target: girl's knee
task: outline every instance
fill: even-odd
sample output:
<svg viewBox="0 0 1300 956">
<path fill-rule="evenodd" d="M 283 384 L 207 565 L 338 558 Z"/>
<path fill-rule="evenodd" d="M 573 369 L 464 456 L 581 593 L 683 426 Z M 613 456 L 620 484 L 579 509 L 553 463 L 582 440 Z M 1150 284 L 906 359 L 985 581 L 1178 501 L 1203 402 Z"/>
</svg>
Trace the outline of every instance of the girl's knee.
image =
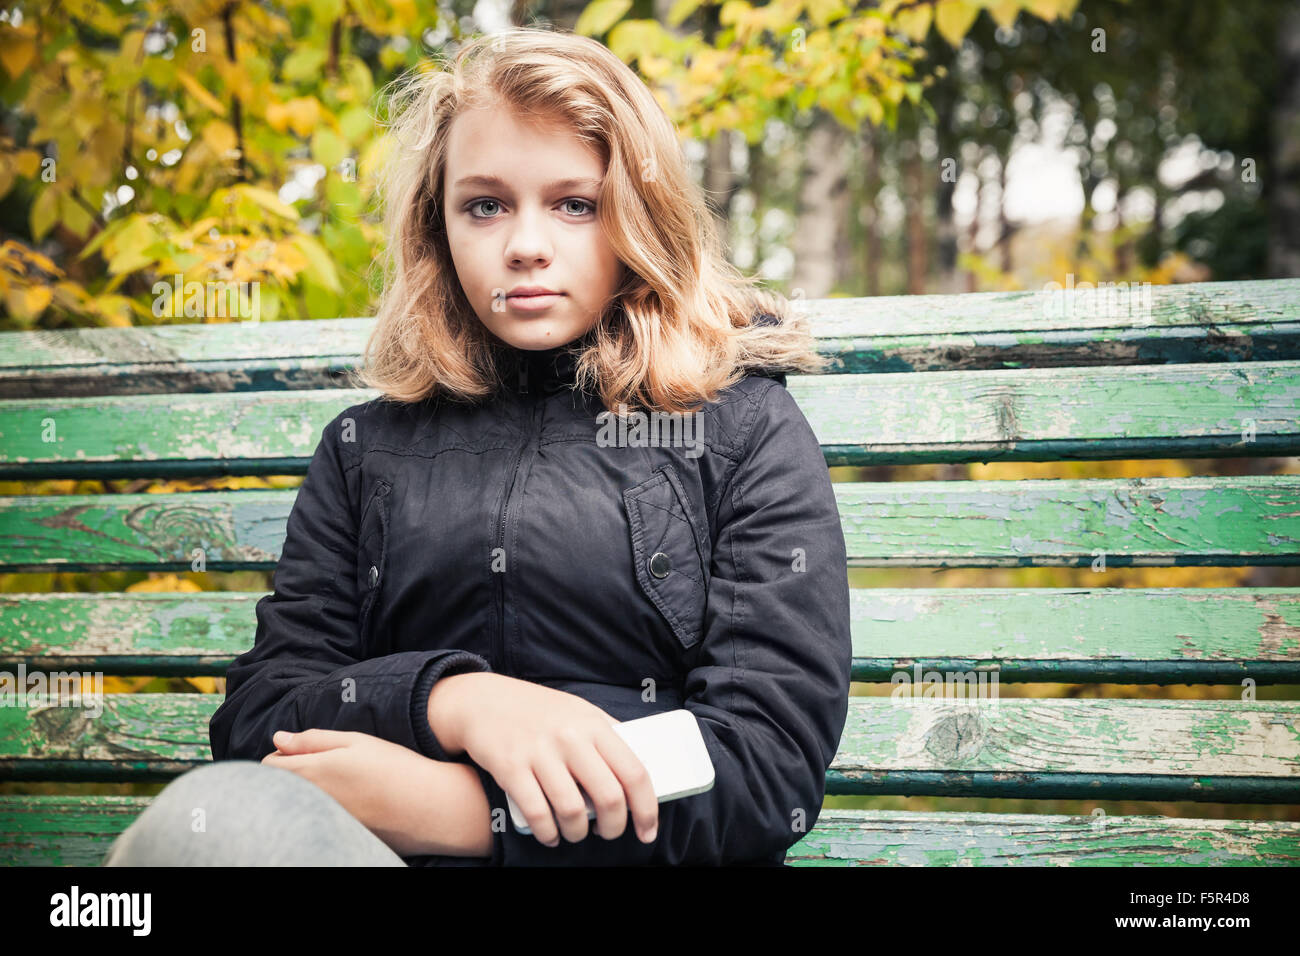
<svg viewBox="0 0 1300 956">
<path fill-rule="evenodd" d="M 218 761 L 189 771 L 168 784 L 113 845 L 105 865 L 217 865 L 256 860 L 285 853 L 310 852 L 327 859 L 331 841 L 346 846 L 377 844 L 372 850 L 387 849 L 324 790 L 291 771 L 251 760 Z"/>
</svg>

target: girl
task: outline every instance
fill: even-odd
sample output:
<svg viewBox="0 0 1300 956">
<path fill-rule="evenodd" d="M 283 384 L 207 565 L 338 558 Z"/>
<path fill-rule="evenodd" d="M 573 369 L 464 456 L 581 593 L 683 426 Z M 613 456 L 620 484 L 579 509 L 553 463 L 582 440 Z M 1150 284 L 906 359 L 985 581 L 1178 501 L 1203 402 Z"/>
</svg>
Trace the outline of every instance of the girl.
<svg viewBox="0 0 1300 956">
<path fill-rule="evenodd" d="M 345 845 L 328 862 L 524 865 L 778 863 L 816 821 L 846 717 L 851 655 L 845 541 L 819 441 L 786 389 L 783 371 L 822 368 L 806 326 L 728 265 L 669 121 L 639 77 L 596 41 L 569 33 L 521 28 L 468 42 L 447 70 L 409 76 L 398 90 L 393 153 L 384 172 L 387 283 L 358 383 L 382 395 L 344 410 L 326 426 L 292 510 L 272 593 L 258 602 L 256 644 L 228 668 L 227 697 L 210 722 L 214 766 L 205 790 L 240 806 L 220 840 L 184 838 L 184 860 L 283 860 L 301 845 L 301 833 L 271 840 L 275 820 L 310 813 Z M 712 790 L 662 804 L 613 724 L 684 706 L 695 714 L 716 772 Z M 193 804 L 162 794 L 135 826 Z M 533 830 L 518 833 L 506 813 L 508 792 Z M 343 809 L 325 821 L 321 790 Z"/>
</svg>

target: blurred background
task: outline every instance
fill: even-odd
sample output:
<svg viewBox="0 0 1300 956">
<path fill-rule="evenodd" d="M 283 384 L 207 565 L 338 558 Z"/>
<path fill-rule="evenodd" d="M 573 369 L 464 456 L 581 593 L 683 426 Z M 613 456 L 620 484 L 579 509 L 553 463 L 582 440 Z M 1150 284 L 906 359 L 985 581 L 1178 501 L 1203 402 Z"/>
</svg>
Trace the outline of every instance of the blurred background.
<svg viewBox="0 0 1300 956">
<path fill-rule="evenodd" d="M 407 69 L 434 66 L 468 36 L 518 25 L 550 25 L 596 36 L 642 76 L 677 127 L 736 264 L 793 299 L 1040 289 L 1049 281 L 1183 282 L 1300 277 L 1300 4 L 1265 0 L 1203 0 L 1194 4 L 1109 0 L 918 0 L 699 3 L 693 0 L 441 4 L 422 0 L 289 0 L 261 3 L 116 1 L 99 3 L 12 2 L 0 17 L 0 331 L 205 321 L 155 315 L 153 284 L 173 276 L 260 283 L 260 322 L 373 315 L 380 242 L 371 174 L 385 154 L 383 85 Z M 1297 458 L 832 468 L 838 481 L 1300 473 Z M 827 806 L 1081 813 L 1128 813 L 1297 819 L 1300 808 L 1281 805 L 830 797 Z M 270 573 L 148 573 L 0 574 L 0 592 L 270 590 Z M 850 570 L 856 587 L 1096 587 L 1090 568 Z M 1111 587 L 1300 586 L 1293 568 L 1114 568 L 1105 582 Z M 299 476 L 201 481 L 57 481 L 0 483 L 0 494 L 58 494 L 297 486 Z M 1001 695 L 1237 698 L 1233 686 L 1003 685 Z M 225 692 L 222 678 L 107 678 L 107 691 Z M 162 784 L 84 785 L 94 792 L 156 793 Z M 1296 699 L 1297 687 L 1261 687 L 1258 699 Z M 0 792 L 43 792 L 40 784 L 0 783 Z M 888 694 L 888 685 L 854 684 L 857 694 Z"/>
</svg>

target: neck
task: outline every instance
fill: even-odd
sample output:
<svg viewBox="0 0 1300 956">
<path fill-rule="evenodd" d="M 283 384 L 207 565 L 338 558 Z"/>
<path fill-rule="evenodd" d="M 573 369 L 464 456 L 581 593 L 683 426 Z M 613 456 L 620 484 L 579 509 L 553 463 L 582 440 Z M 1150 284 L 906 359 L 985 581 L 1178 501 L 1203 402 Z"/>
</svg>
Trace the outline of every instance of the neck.
<svg viewBox="0 0 1300 956">
<path fill-rule="evenodd" d="M 576 380 L 576 360 L 583 346 L 580 339 L 569 343 L 540 350 L 525 350 L 504 343 L 496 350 L 498 372 L 503 388 L 517 395 L 533 396 L 554 394 L 572 388 Z"/>
</svg>

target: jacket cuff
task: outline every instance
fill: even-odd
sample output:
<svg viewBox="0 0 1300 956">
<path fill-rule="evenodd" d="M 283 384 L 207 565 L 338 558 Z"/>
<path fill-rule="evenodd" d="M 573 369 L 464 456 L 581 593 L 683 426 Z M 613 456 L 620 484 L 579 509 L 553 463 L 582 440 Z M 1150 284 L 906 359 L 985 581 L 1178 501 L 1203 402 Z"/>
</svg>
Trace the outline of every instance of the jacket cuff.
<svg viewBox="0 0 1300 956">
<path fill-rule="evenodd" d="M 413 686 L 410 705 L 410 717 L 414 739 L 421 753 L 432 759 L 448 762 L 464 762 L 449 756 L 437 739 L 430 725 L 428 717 L 428 701 L 434 685 L 440 678 L 468 672 L 491 672 L 491 667 L 485 659 L 468 651 L 454 651 L 431 659 L 418 674 Z"/>
</svg>

